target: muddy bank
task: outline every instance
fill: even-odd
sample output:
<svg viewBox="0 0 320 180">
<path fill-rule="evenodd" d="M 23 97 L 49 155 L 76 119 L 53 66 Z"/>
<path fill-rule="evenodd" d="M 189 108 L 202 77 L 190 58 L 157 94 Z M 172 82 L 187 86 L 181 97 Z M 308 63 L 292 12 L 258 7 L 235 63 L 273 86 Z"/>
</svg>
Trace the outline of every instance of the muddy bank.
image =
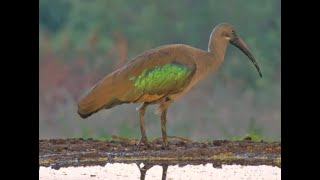
<svg viewBox="0 0 320 180">
<path fill-rule="evenodd" d="M 208 142 L 192 142 L 187 140 L 173 139 L 169 140 L 169 149 L 165 151 L 162 147 L 161 140 L 156 140 L 150 143 L 150 147 L 145 145 L 138 147 L 136 145 L 136 141 L 118 140 L 105 141 L 89 139 L 85 140 L 81 139 L 59 139 L 39 140 L 39 166 L 51 167 L 57 169 L 61 167 L 78 166 L 92 166 L 99 165 L 103 166 L 107 163 L 145 163 L 145 168 L 156 164 L 166 167 L 169 165 L 176 165 L 183 166 L 188 164 L 193 165 L 212 163 L 214 167 L 221 167 L 222 164 L 227 165 L 237 164 L 238 165 L 267 165 L 281 167 L 281 142 L 257 142 L 247 139 L 240 141 L 216 140 Z"/>
</svg>

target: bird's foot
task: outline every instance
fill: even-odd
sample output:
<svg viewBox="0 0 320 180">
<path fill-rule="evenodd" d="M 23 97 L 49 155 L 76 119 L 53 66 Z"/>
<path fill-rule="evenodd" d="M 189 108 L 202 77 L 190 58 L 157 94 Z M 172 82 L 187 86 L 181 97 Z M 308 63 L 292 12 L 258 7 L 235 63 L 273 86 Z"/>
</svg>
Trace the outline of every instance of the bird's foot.
<svg viewBox="0 0 320 180">
<path fill-rule="evenodd" d="M 149 147 L 151 146 L 147 139 L 147 138 L 142 136 L 139 141 L 137 145 L 138 147 L 142 145 L 143 144 Z"/>
<path fill-rule="evenodd" d="M 163 150 L 168 150 L 169 148 L 168 142 L 163 142 L 162 147 Z"/>
</svg>

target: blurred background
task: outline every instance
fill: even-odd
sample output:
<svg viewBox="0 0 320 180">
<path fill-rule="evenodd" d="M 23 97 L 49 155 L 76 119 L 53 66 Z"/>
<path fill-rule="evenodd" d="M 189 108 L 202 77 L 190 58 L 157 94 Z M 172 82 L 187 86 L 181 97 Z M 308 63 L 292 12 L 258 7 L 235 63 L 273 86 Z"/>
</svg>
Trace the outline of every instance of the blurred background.
<svg viewBox="0 0 320 180">
<path fill-rule="evenodd" d="M 210 33 L 215 26 L 222 22 L 228 22 L 234 25 L 238 33 L 250 48 L 262 70 L 263 78 L 260 78 L 251 61 L 239 50 L 230 44 L 223 64 L 219 69 L 200 82 L 184 97 L 172 104 L 168 112 L 167 134 L 186 137 L 194 140 L 223 139 L 235 139 L 250 135 L 254 138 L 268 140 L 281 140 L 281 1 L 277 0 L 264 1 L 248 0 L 244 2 L 235 0 L 224 1 L 170 0 L 153 1 L 147 0 L 134 1 L 118 0 L 79 0 L 75 1 L 57 0 L 39 0 L 39 138 L 76 138 L 74 137 L 105 139 L 114 134 L 129 138 L 140 138 L 140 133 L 138 115 L 135 108 L 141 104 L 125 104 L 108 110 L 104 110 L 86 119 L 81 119 L 77 113 L 77 101 L 91 87 L 99 80 L 144 51 L 166 44 L 179 43 L 190 45 L 207 51 Z M 145 123 L 147 136 L 151 139 L 161 136 L 160 123 L 160 117 L 154 113 L 156 106 L 148 106 Z"/>
</svg>

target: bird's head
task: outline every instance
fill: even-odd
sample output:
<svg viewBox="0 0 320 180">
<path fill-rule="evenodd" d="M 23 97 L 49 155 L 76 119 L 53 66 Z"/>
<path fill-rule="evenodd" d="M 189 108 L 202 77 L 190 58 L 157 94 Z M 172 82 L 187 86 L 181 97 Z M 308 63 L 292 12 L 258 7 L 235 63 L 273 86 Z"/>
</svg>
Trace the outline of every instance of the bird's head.
<svg viewBox="0 0 320 180">
<path fill-rule="evenodd" d="M 240 49 L 252 62 L 256 68 L 260 76 L 261 78 L 262 76 L 262 75 L 259 67 L 255 59 L 250 50 L 239 35 L 237 35 L 236 31 L 233 25 L 226 23 L 221 23 L 214 29 L 218 30 L 219 34 L 233 45 Z"/>
</svg>

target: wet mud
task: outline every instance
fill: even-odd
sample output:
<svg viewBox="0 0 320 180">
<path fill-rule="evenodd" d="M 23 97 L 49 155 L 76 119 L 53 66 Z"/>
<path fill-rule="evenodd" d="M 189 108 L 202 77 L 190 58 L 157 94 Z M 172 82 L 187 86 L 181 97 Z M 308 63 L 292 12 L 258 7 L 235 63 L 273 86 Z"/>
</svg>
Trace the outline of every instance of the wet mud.
<svg viewBox="0 0 320 180">
<path fill-rule="evenodd" d="M 94 166 L 99 165 L 104 166 L 108 163 L 136 163 L 142 175 L 150 168 L 154 165 L 159 165 L 163 167 L 163 177 L 169 165 L 178 165 L 180 166 L 212 163 L 214 168 L 221 168 L 222 165 L 230 165 L 234 164 L 243 165 L 267 165 L 281 167 L 281 142 L 273 142 L 253 141 L 249 138 L 239 141 L 217 140 L 206 142 L 193 142 L 186 139 L 179 139 L 171 138 L 169 141 L 169 149 L 163 149 L 161 139 L 155 140 L 148 145 L 143 145 L 137 146 L 137 140 L 132 140 L 122 139 L 105 141 L 101 140 L 87 139 L 79 139 L 57 139 L 39 140 L 39 166 L 51 167 L 58 170 L 60 167 L 79 166 Z M 145 165 L 140 168 L 141 162 Z"/>
</svg>

